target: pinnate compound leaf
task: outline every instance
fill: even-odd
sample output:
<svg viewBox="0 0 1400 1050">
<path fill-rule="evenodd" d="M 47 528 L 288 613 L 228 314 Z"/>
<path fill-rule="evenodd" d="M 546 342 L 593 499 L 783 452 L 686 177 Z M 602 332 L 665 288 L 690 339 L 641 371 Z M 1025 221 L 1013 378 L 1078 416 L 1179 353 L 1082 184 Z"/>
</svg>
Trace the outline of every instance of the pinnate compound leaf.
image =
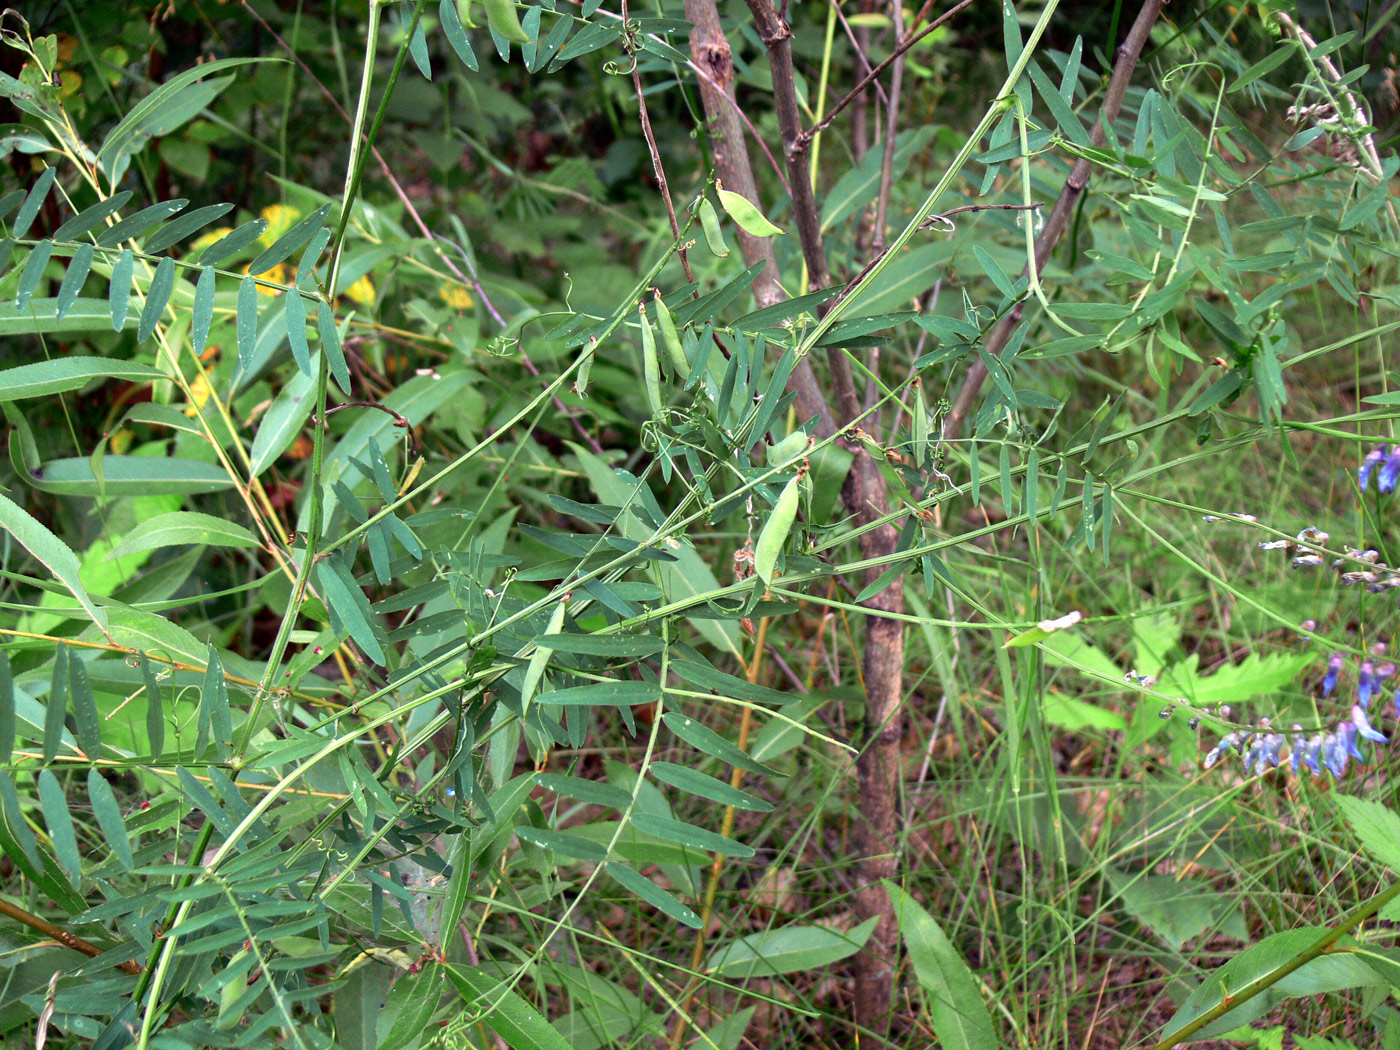
<svg viewBox="0 0 1400 1050">
<path fill-rule="evenodd" d="M 572 1050 L 571 1046 L 535 1007 L 517 994 L 504 982 L 475 967 L 463 964 L 444 964 L 450 980 L 483 1024 L 499 1035 L 512 1050 Z"/>
<path fill-rule="evenodd" d="M 1392 809 L 1379 802 L 1339 793 L 1334 796 L 1336 802 L 1348 824 L 1366 849 L 1375 860 L 1400 873 L 1400 816 Z"/>
<path fill-rule="evenodd" d="M 940 1044 L 950 1050 L 997 1050 L 1002 1045 L 976 982 L 964 959 L 933 917 L 899 886 L 888 880 L 883 881 L 894 907 L 901 935 L 917 980 L 927 995 L 931 1022 Z"/>
<path fill-rule="evenodd" d="M 198 545 L 221 547 L 248 548 L 261 546 L 258 541 L 245 527 L 219 517 L 197 512 L 174 511 L 156 516 L 136 525 L 107 556 L 105 560 L 112 560 L 135 552 L 173 546 Z"/>
<path fill-rule="evenodd" d="M 704 968 L 714 976 L 732 979 L 744 979 L 819 969 L 859 952 L 874 930 L 879 917 L 873 917 L 848 931 L 841 931 L 824 925 L 794 924 L 735 939 L 719 946 L 712 952 Z"/>
<path fill-rule="evenodd" d="M 107 627 L 107 614 L 95 605 L 80 580 L 80 562 L 72 550 L 51 531 L 6 497 L 0 494 L 0 526 L 47 568 L 69 590 L 95 623 L 105 631 Z"/>
<path fill-rule="evenodd" d="M 131 190 L 119 192 L 111 197 L 93 204 L 59 226 L 52 238 L 58 242 L 67 242 L 74 241 L 103 222 L 110 216 L 125 206 L 134 194 Z"/>
<path fill-rule="evenodd" d="M 701 929 L 702 922 L 694 910 L 680 901 L 649 879 L 618 861 L 609 861 L 606 865 L 606 872 L 625 889 L 655 907 L 664 914 L 692 928 Z"/>
<path fill-rule="evenodd" d="M 166 375 L 156 368 L 136 362 L 77 356 L 60 358 L 23 365 L 0 371 L 0 402 L 46 396 L 82 388 L 97 379 L 104 378 L 140 382 L 164 379 Z"/>
</svg>

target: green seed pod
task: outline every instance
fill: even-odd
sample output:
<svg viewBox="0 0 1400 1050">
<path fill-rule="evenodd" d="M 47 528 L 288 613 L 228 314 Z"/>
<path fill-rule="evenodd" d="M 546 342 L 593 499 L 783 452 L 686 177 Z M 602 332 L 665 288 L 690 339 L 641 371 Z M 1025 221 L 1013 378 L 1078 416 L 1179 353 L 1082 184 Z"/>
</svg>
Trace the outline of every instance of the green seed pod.
<svg viewBox="0 0 1400 1050">
<path fill-rule="evenodd" d="M 717 180 L 716 189 L 721 205 L 738 226 L 753 237 L 766 238 L 785 232 L 769 221 L 756 204 L 740 194 L 725 190 Z"/>
<path fill-rule="evenodd" d="M 774 506 L 772 514 L 764 525 L 755 546 L 754 559 L 755 572 L 766 587 L 770 586 L 779 554 L 786 542 L 796 518 L 799 503 L 801 478 L 806 471 L 800 471 L 785 486 Z"/>
<path fill-rule="evenodd" d="M 471 15 L 472 0 L 456 0 L 456 4 L 459 20 L 464 27 L 471 28 L 479 28 L 478 24 L 472 20 Z"/>
<path fill-rule="evenodd" d="M 659 416 L 662 410 L 660 387 L 659 364 L 654 335 L 643 304 L 638 311 L 641 330 L 645 388 L 653 416 Z"/>
<path fill-rule="evenodd" d="M 716 211 L 707 198 L 702 198 L 698 210 L 702 229 L 709 249 L 716 257 L 727 257 L 729 252 L 725 242 Z"/>
<path fill-rule="evenodd" d="M 530 39 L 521 26 L 513 0 L 484 0 L 484 5 L 489 25 L 505 40 L 523 44 L 530 43 Z"/>
<path fill-rule="evenodd" d="M 689 365 L 671 313 L 662 301 L 659 291 L 654 291 L 654 304 L 663 344 L 667 351 L 678 379 L 684 381 L 689 372 Z"/>
<path fill-rule="evenodd" d="M 808 444 L 808 436 L 798 429 L 773 445 L 768 452 L 767 459 L 768 466 L 779 466 L 796 457 Z"/>
</svg>

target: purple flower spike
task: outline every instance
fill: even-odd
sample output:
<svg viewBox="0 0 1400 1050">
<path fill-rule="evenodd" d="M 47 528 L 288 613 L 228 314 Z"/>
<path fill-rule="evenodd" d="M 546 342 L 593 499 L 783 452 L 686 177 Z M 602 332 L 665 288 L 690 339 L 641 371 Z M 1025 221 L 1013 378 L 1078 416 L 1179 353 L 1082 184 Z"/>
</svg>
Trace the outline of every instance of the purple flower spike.
<svg viewBox="0 0 1400 1050">
<path fill-rule="evenodd" d="M 1378 686 L 1378 682 L 1372 661 L 1364 660 L 1360 667 L 1358 683 L 1358 702 L 1361 709 L 1369 708 L 1370 701 Z"/>
<path fill-rule="evenodd" d="M 1384 460 L 1389 450 L 1387 445 L 1381 444 L 1376 446 L 1364 457 L 1358 476 L 1359 486 L 1362 491 L 1366 491 L 1369 487 L 1370 477 L 1375 468 Z"/>
<path fill-rule="evenodd" d="M 1388 743 L 1388 738 L 1373 728 L 1368 719 L 1365 710 L 1358 705 L 1353 705 L 1351 712 L 1352 723 L 1359 734 L 1366 739 L 1383 744 Z"/>
<path fill-rule="evenodd" d="M 1325 737 L 1320 732 L 1309 739 L 1302 759 L 1314 774 L 1320 774 L 1321 770 L 1319 766 L 1319 756 L 1325 741 Z"/>
<path fill-rule="evenodd" d="M 1352 757 L 1360 761 L 1365 759 L 1357 746 L 1358 728 L 1353 722 L 1348 721 L 1339 724 L 1334 732 L 1340 746 Z"/>
<path fill-rule="evenodd" d="M 1344 774 L 1349 760 L 1347 752 L 1335 734 L 1328 734 L 1321 749 L 1321 758 L 1323 766 L 1337 779 Z"/>
<path fill-rule="evenodd" d="M 1344 663 L 1344 653 L 1334 653 L 1328 660 L 1328 670 L 1322 685 L 1322 694 L 1323 698 L 1329 697 L 1336 685 L 1337 680 Z"/>
<path fill-rule="evenodd" d="M 1378 492 L 1383 493 L 1389 493 L 1395 490 L 1397 479 L 1400 479 L 1400 445 L 1397 445 L 1387 457 L 1378 475 Z"/>
</svg>

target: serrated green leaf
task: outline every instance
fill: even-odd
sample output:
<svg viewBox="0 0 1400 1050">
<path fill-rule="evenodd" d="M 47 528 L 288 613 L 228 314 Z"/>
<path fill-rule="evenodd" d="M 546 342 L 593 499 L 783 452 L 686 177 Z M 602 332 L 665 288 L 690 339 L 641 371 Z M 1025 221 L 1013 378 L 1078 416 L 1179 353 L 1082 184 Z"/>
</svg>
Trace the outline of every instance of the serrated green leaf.
<svg viewBox="0 0 1400 1050">
<path fill-rule="evenodd" d="M 1387 806 L 1376 801 L 1343 794 L 1335 794 L 1335 801 L 1348 825 L 1375 860 L 1400 874 L 1400 816 Z"/>
</svg>

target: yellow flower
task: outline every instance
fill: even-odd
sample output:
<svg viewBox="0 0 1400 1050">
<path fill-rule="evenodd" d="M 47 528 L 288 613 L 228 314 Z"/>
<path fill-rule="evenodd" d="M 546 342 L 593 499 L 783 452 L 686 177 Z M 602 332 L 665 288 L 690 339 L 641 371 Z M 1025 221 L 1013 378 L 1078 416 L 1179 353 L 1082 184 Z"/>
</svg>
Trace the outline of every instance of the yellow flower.
<svg viewBox="0 0 1400 1050">
<path fill-rule="evenodd" d="M 274 241 L 288 231 L 301 217 L 300 211 L 290 206 L 281 204 L 273 204 L 263 209 L 259 216 L 268 222 L 267 228 L 259 238 L 258 243 L 266 247 L 270 246 Z"/>
<path fill-rule="evenodd" d="M 473 300 L 465 288 L 455 284 L 447 284 L 439 286 L 439 296 L 451 307 L 458 310 L 470 309 L 473 305 Z"/>
<path fill-rule="evenodd" d="M 363 275 L 342 293 L 358 305 L 368 307 L 374 303 L 376 295 L 375 288 L 367 275 Z"/>
<path fill-rule="evenodd" d="M 230 227 L 219 227 L 201 234 L 192 244 L 187 254 L 196 255 L 232 231 Z"/>
<path fill-rule="evenodd" d="M 191 403 L 183 410 L 188 417 L 195 417 L 208 401 L 212 394 L 212 389 L 206 377 L 200 373 L 190 384 Z"/>
</svg>

